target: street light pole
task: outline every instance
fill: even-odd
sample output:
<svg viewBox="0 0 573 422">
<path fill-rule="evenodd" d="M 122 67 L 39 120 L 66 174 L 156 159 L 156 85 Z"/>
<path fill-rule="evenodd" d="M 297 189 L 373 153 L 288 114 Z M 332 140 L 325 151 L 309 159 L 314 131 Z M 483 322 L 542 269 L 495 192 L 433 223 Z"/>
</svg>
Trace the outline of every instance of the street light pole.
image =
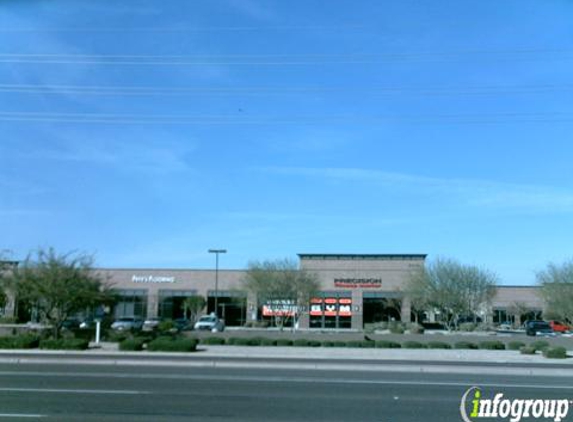
<svg viewBox="0 0 573 422">
<path fill-rule="evenodd" d="M 227 251 L 226 249 L 209 249 L 208 252 L 210 253 L 214 253 L 216 257 L 215 276 L 215 315 L 218 316 L 218 276 L 219 258 L 219 254 L 224 253 L 228 252 Z"/>
</svg>

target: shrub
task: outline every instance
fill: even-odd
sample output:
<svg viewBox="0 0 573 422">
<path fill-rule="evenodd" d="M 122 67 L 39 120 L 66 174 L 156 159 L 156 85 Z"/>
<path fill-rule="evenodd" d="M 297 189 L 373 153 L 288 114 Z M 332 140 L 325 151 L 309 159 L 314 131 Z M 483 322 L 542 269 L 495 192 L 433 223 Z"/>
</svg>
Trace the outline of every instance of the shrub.
<svg viewBox="0 0 573 422">
<path fill-rule="evenodd" d="M 526 355 L 534 355 L 536 352 L 537 351 L 535 347 L 529 346 L 524 346 L 520 348 L 520 353 Z"/>
<path fill-rule="evenodd" d="M 86 350 L 89 346 L 89 341 L 82 339 L 77 339 L 71 338 L 69 339 L 47 339 L 41 340 L 39 345 L 41 349 L 56 350 Z"/>
<path fill-rule="evenodd" d="M 12 317 L 2 316 L 4 317 L 0 317 L 0 324 L 16 324 L 17 322 L 17 318 L 13 317 Z"/>
<path fill-rule="evenodd" d="M 73 330 L 73 337 L 75 338 L 79 338 L 84 339 L 90 341 L 95 338 L 96 330 L 94 329 L 76 329 L 78 330 Z"/>
<path fill-rule="evenodd" d="M 105 335 L 105 339 L 110 342 L 121 342 L 128 338 L 129 338 L 133 337 L 129 331 L 121 331 L 111 330 L 111 329 L 107 331 Z"/>
<path fill-rule="evenodd" d="M 145 344 L 145 339 L 141 338 L 131 338 L 123 341 L 119 343 L 119 350 L 122 351 L 139 351 L 143 350 L 144 342 Z"/>
<path fill-rule="evenodd" d="M 322 346 L 325 347 L 346 347 L 346 342 L 344 341 L 336 341 L 326 340 L 322 342 Z"/>
<path fill-rule="evenodd" d="M 451 345 L 445 342 L 437 341 L 429 341 L 427 345 L 429 349 L 450 349 L 452 348 Z"/>
<path fill-rule="evenodd" d="M 558 346 L 556 347 L 549 347 L 544 349 L 543 352 L 543 356 L 547 358 L 558 359 L 563 359 L 567 358 L 567 351 L 565 347 Z"/>
<path fill-rule="evenodd" d="M 276 339 L 262 338 L 261 341 L 261 346 L 277 346 L 277 341 Z"/>
<path fill-rule="evenodd" d="M 293 346 L 293 341 L 289 339 L 278 339 L 276 343 L 276 345 L 282 347 L 289 346 Z"/>
<path fill-rule="evenodd" d="M 305 339 L 296 339 L 293 341 L 293 345 L 296 347 L 308 347 L 309 345 L 309 340 Z"/>
<path fill-rule="evenodd" d="M 412 334 L 423 334 L 425 331 L 424 327 L 422 325 L 414 323 L 413 323 L 409 325 L 409 332 Z"/>
<path fill-rule="evenodd" d="M 407 341 L 402 343 L 402 348 L 413 349 L 420 349 L 427 348 L 427 346 L 423 343 L 416 341 Z"/>
<path fill-rule="evenodd" d="M 519 350 L 526 345 L 524 343 L 520 341 L 510 341 L 507 345 L 507 349 L 510 350 Z"/>
<path fill-rule="evenodd" d="M 479 347 L 480 349 L 493 350 L 505 350 L 506 348 L 504 343 L 500 341 L 483 341 L 479 343 Z"/>
<path fill-rule="evenodd" d="M 365 324 L 364 331 L 367 333 L 373 333 L 376 331 L 383 331 L 388 329 L 388 322 L 380 322 L 376 323 L 369 323 Z"/>
<path fill-rule="evenodd" d="M 147 349 L 150 351 L 179 352 L 191 352 L 196 351 L 197 345 L 197 340 L 189 338 L 163 337 L 159 337 L 149 343 Z"/>
<path fill-rule="evenodd" d="M 29 334 L 23 334 L 23 335 L 3 337 L 0 337 L 0 349 L 28 349 L 37 348 L 39 345 L 39 337 L 35 335 Z"/>
<path fill-rule="evenodd" d="M 459 324 L 458 329 L 460 331 L 468 332 L 472 332 L 476 330 L 477 326 L 477 324 L 470 322 L 466 322 L 468 323 L 463 323 Z"/>
<path fill-rule="evenodd" d="M 200 343 L 202 344 L 209 345 L 224 345 L 226 341 L 225 340 L 224 338 L 220 337 L 208 337 L 200 339 Z"/>
<path fill-rule="evenodd" d="M 256 337 L 250 338 L 233 337 L 228 339 L 228 344 L 238 346 L 260 346 L 261 344 L 261 338 Z"/>
<path fill-rule="evenodd" d="M 454 344 L 454 348 L 457 349 L 464 349 L 473 350 L 478 349 L 478 345 L 472 342 L 464 341 L 459 341 Z"/>
<path fill-rule="evenodd" d="M 245 329 L 246 328 L 268 328 L 269 326 L 269 322 L 267 321 L 250 321 L 244 324 Z"/>
<path fill-rule="evenodd" d="M 353 348 L 361 348 L 363 345 L 363 341 L 361 340 L 348 340 L 350 341 L 346 341 L 346 347 Z"/>
<path fill-rule="evenodd" d="M 401 344 L 393 341 L 383 340 L 378 340 L 380 341 L 376 341 L 375 344 L 376 348 L 400 348 L 402 347 Z"/>
<path fill-rule="evenodd" d="M 362 343 L 361 347 L 364 348 L 375 348 L 376 346 L 376 342 L 371 340 L 364 340 L 360 343 Z"/>
<path fill-rule="evenodd" d="M 176 331 L 176 327 L 174 321 L 171 319 L 166 319 L 160 321 L 156 328 L 157 332 L 161 334 L 165 334 Z"/>
<path fill-rule="evenodd" d="M 534 348 L 538 351 L 542 351 L 550 346 L 549 342 L 544 340 L 537 340 L 530 343 L 530 346 Z"/>
<path fill-rule="evenodd" d="M 250 346 L 261 346 L 262 342 L 264 339 L 260 337 L 252 337 L 254 338 L 245 339 L 247 340 L 245 345 Z"/>
<path fill-rule="evenodd" d="M 405 330 L 404 325 L 400 323 L 396 322 L 393 322 L 389 324 L 389 329 L 392 334 L 404 334 Z"/>
</svg>

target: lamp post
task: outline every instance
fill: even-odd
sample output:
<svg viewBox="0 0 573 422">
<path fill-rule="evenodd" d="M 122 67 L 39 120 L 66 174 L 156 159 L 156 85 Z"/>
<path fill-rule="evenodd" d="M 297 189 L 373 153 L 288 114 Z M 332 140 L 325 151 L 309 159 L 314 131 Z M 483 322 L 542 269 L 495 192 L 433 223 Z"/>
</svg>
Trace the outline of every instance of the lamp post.
<svg viewBox="0 0 573 422">
<path fill-rule="evenodd" d="M 215 277 L 215 315 L 218 316 L 218 276 L 219 258 L 219 254 L 225 253 L 228 251 L 225 249 L 209 249 L 208 252 L 210 253 L 214 253 L 216 256 Z"/>
</svg>

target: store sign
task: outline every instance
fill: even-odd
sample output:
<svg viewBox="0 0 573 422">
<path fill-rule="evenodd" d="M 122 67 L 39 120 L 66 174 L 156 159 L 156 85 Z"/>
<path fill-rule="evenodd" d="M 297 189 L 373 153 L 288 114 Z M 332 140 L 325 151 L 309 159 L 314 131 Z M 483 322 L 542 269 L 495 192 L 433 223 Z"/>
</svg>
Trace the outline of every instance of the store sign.
<svg viewBox="0 0 573 422">
<path fill-rule="evenodd" d="M 272 300 L 265 303 L 262 308 L 262 312 L 263 316 L 270 317 L 272 316 L 291 317 L 295 316 L 297 309 L 296 305 L 293 301 L 289 300 Z"/>
<path fill-rule="evenodd" d="M 352 300 L 349 298 L 315 298 L 311 300 L 310 311 L 310 316 L 352 316 Z"/>
<path fill-rule="evenodd" d="M 175 277 L 171 276 L 160 276 L 146 275 L 148 276 L 133 275 L 132 278 L 132 282 L 135 283 L 174 283 L 175 281 Z"/>
<path fill-rule="evenodd" d="M 335 278 L 334 283 L 335 287 L 344 288 L 380 288 L 382 285 L 382 278 Z"/>
</svg>

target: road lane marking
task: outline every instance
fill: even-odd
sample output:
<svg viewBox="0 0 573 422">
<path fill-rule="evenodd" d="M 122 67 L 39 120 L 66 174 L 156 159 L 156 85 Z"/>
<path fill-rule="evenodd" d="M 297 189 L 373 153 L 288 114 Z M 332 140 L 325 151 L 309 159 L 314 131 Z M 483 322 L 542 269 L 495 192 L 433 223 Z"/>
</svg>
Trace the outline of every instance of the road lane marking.
<svg viewBox="0 0 573 422">
<path fill-rule="evenodd" d="M 146 391 L 124 390 L 103 390 L 81 389 L 67 389 L 33 388 L 19 388 L 1 387 L 0 392 L 18 392 L 41 393 L 64 394 L 88 394 L 95 395 L 99 394 L 106 395 L 131 395 L 150 394 Z"/>
<path fill-rule="evenodd" d="M 0 376 L 69 377 L 130 379 L 152 379 L 202 381 L 254 382 L 283 383 L 287 382 L 296 383 L 326 384 L 385 385 L 411 386 L 464 387 L 471 382 L 451 381 L 426 381 L 404 380 L 382 380 L 378 379 L 370 380 L 346 378 L 321 378 L 290 376 L 258 376 L 224 375 L 175 374 L 148 374 L 144 373 L 132 374 L 111 373 L 51 372 L 39 372 L 0 371 Z M 564 390 L 573 390 L 573 385 L 527 384 L 500 382 L 478 382 L 481 387 L 538 389 L 549 390 L 553 389 Z M 110 395 L 115 391 L 125 392 L 122 394 L 152 394 L 148 391 L 108 390 Z M 102 392 L 107 390 L 58 390 L 56 391 L 77 393 L 95 391 Z M 0 387 L 0 392 L 6 390 Z"/>
<path fill-rule="evenodd" d="M 46 417 L 46 415 L 32 414 L 0 414 L 0 418 L 42 418 Z"/>
</svg>

